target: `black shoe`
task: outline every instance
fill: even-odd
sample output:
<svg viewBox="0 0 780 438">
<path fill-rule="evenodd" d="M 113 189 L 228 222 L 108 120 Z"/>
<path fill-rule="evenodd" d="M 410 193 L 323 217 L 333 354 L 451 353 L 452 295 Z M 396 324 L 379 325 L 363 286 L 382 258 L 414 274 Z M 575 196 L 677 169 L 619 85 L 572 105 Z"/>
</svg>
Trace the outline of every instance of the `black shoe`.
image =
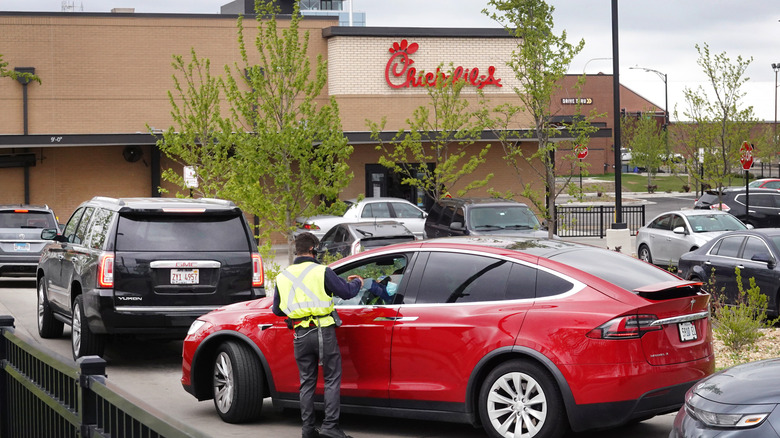
<svg viewBox="0 0 780 438">
<path fill-rule="evenodd" d="M 320 436 L 317 430 L 315 429 L 309 432 L 302 432 L 302 438 L 319 438 Z"/>
<path fill-rule="evenodd" d="M 320 437 L 331 438 L 352 438 L 352 437 L 346 434 L 339 428 L 335 429 L 333 429 L 325 431 L 320 431 Z"/>
</svg>

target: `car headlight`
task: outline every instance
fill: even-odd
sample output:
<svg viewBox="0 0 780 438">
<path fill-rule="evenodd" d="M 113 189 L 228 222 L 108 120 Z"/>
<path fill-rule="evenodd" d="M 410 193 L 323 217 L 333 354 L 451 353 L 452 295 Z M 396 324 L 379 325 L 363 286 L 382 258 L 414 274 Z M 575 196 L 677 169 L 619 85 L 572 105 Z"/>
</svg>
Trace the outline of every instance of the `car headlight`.
<svg viewBox="0 0 780 438">
<path fill-rule="evenodd" d="M 724 427 L 741 428 L 754 427 L 759 425 L 768 417 L 769 413 L 731 414 L 725 414 L 712 412 L 693 407 L 688 403 L 686 403 L 686 409 L 690 415 L 709 426 L 718 427 Z"/>
<path fill-rule="evenodd" d="M 194 334 L 200 330 L 203 326 L 207 324 L 207 322 L 199 319 L 193 322 L 189 328 L 186 336 L 190 336 Z"/>
</svg>

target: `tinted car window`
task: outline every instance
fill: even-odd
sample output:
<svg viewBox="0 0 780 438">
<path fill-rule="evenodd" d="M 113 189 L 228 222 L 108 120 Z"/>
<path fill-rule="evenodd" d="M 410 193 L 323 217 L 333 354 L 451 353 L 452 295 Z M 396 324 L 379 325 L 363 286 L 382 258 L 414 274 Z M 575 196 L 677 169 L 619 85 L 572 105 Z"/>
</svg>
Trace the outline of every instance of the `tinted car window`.
<svg viewBox="0 0 780 438">
<path fill-rule="evenodd" d="M 742 258 L 749 260 L 757 254 L 771 254 L 768 248 L 762 239 L 756 237 L 748 237 L 743 250 L 743 254 Z"/>
<path fill-rule="evenodd" d="M 0 228 L 37 228 L 41 229 L 48 228 L 57 228 L 57 225 L 51 213 L 30 211 L 22 213 L 11 211 L 0 212 Z"/>
<path fill-rule="evenodd" d="M 62 235 L 67 239 L 68 242 L 73 242 L 75 237 L 76 232 L 80 219 L 84 212 L 84 208 L 80 208 L 73 214 L 66 225 Z"/>
<path fill-rule="evenodd" d="M 507 299 L 529 299 L 536 297 L 537 271 L 535 268 L 517 263 L 513 263 L 511 269 L 507 290 Z"/>
<path fill-rule="evenodd" d="M 713 247 L 712 255 L 713 254 L 726 257 L 732 257 L 736 258 L 739 254 L 739 250 L 744 239 L 744 236 L 735 236 L 733 237 L 728 237 L 721 240 L 717 246 L 718 247 Z"/>
<path fill-rule="evenodd" d="M 454 211 L 455 212 L 452 218 L 452 222 L 459 222 L 464 225 L 464 209 L 461 207 Z"/>
<path fill-rule="evenodd" d="M 467 254 L 439 252 L 433 252 L 428 259 L 420 285 L 420 289 L 416 303 L 457 303 L 502 300 L 506 299 L 507 283 L 512 263 L 505 260 Z"/>
<path fill-rule="evenodd" d="M 432 207 L 432 208 L 427 218 L 426 223 L 436 224 L 438 221 L 440 217 L 442 210 L 442 205 L 438 203 Z"/>
<path fill-rule="evenodd" d="M 536 297 L 549 297 L 565 293 L 571 291 L 573 287 L 572 283 L 562 278 L 548 272 L 541 270 L 540 269 L 537 276 Z"/>
<path fill-rule="evenodd" d="M 85 210 L 74 237 L 72 241 L 74 243 L 80 244 L 84 242 L 88 231 L 88 227 L 95 208 L 89 207 L 85 209 Z"/>
<path fill-rule="evenodd" d="M 410 205 L 402 203 L 392 203 L 392 206 L 395 212 L 397 218 L 422 218 L 422 212 Z"/>
<path fill-rule="evenodd" d="M 671 215 L 665 215 L 658 218 L 651 223 L 650 228 L 666 230 L 670 230 Z"/>
<path fill-rule="evenodd" d="M 85 241 L 85 245 L 95 249 L 102 249 L 107 239 L 111 224 L 115 215 L 112 211 L 104 209 L 97 209 L 93 215 L 94 216 L 89 234 Z"/>
<path fill-rule="evenodd" d="M 389 208 L 388 203 L 382 202 L 366 204 L 362 212 L 361 217 L 386 218 L 391 217 Z"/>
<path fill-rule="evenodd" d="M 613 251 L 584 248 L 578 250 L 568 251 L 549 257 L 554 261 L 566 264 L 612 283 L 626 290 L 631 291 L 643 286 L 678 279 L 675 275 L 629 256 Z M 541 289 L 541 285 L 537 285 L 537 290 Z"/>
<path fill-rule="evenodd" d="M 250 248 L 243 225 L 239 217 L 233 216 L 208 216 L 198 217 L 197 221 L 193 221 L 191 216 L 120 216 L 117 230 L 116 251 L 245 251 Z"/>
<path fill-rule="evenodd" d="M 443 225 L 447 226 L 451 223 L 453 215 L 455 211 L 455 206 L 449 205 L 450 206 L 445 206 L 440 220 L 439 223 Z"/>
<path fill-rule="evenodd" d="M 674 230 L 675 228 L 682 227 L 685 229 L 686 227 L 684 219 L 681 216 L 677 215 L 672 215 L 671 225 L 671 229 Z"/>
<path fill-rule="evenodd" d="M 750 202 L 751 206 L 756 207 L 775 207 L 773 196 L 767 195 L 757 194 L 750 197 Z"/>
</svg>

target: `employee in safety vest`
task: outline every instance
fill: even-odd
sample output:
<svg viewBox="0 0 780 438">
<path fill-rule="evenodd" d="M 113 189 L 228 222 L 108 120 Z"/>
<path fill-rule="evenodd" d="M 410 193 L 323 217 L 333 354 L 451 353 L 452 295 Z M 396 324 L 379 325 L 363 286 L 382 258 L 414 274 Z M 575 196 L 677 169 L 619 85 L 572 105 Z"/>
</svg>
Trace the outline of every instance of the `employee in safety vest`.
<svg viewBox="0 0 780 438">
<path fill-rule="evenodd" d="M 364 280 L 358 276 L 350 276 L 347 282 L 329 268 L 319 264 L 315 258 L 315 249 L 319 243 L 317 237 L 310 233 L 302 233 L 295 238 L 295 259 L 293 264 L 276 277 L 276 288 L 272 310 L 277 316 L 287 316 L 294 331 L 294 353 L 300 376 L 300 404 L 302 423 L 302 438 L 316 437 L 349 438 L 339 427 L 340 410 L 341 356 L 335 332 L 338 317 L 334 310 L 333 295 L 349 300 L 358 294 Z M 314 396 L 318 375 L 318 363 L 323 366 L 324 382 L 324 419 L 319 433 L 315 427 Z"/>
</svg>

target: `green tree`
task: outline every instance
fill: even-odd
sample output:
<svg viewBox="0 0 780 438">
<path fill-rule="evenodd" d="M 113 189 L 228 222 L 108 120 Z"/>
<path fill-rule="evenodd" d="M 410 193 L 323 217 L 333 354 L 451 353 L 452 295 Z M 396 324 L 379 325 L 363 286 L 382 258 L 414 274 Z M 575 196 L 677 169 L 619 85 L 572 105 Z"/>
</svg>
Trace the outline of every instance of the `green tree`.
<svg viewBox="0 0 780 438">
<path fill-rule="evenodd" d="M 232 166 L 229 159 L 232 152 L 232 128 L 227 120 L 222 118 L 221 110 L 223 82 L 220 77 L 211 75 L 209 59 L 199 59 L 193 49 L 191 53 L 191 60 L 187 63 L 182 56 L 174 55 L 173 60 L 175 92 L 168 91 L 174 125 L 166 130 L 157 142 L 159 149 L 167 156 L 182 166 L 192 166 L 196 169 L 197 187 L 191 188 L 185 182 L 183 176 L 170 168 L 163 171 L 162 178 L 199 197 L 226 198 L 225 186 L 232 174 Z"/>
<path fill-rule="evenodd" d="M 383 142 L 380 135 L 385 125 L 385 119 L 378 123 L 367 120 L 373 138 L 380 143 L 376 149 L 382 153 L 378 162 L 402 176 L 402 183 L 418 188 L 437 202 L 463 180 L 471 176 L 478 166 L 485 162 L 490 145 L 485 145 L 481 149 L 475 146 L 485 128 L 484 117 L 479 117 L 480 109 L 472 110 L 469 101 L 462 97 L 461 93 L 466 83 L 465 79 L 452 81 L 452 66 L 447 74 L 440 72 L 434 86 L 427 89 L 430 100 L 429 104 L 418 107 L 406 122 L 409 128 L 399 130 L 391 141 Z M 471 190 L 485 186 L 493 174 L 489 174 L 484 178 L 463 182 L 462 189 L 457 190 L 457 196 L 462 196 Z"/>
<path fill-rule="evenodd" d="M 643 113 L 635 117 L 624 117 L 622 120 L 622 126 L 621 131 L 623 135 L 623 143 L 631 148 L 631 165 L 647 169 L 648 180 L 647 185 L 649 191 L 652 184 L 652 179 L 663 162 L 663 157 L 666 153 L 665 133 L 662 128 L 651 114 L 647 113 Z"/>
<path fill-rule="evenodd" d="M 514 91 L 522 105 L 504 104 L 495 108 L 491 124 L 496 132 L 505 154 L 505 160 L 514 171 L 522 188 L 520 194 L 530 200 L 548 222 L 555 222 L 556 173 L 555 168 L 555 152 L 559 145 L 561 124 L 554 121 L 551 109 L 552 96 L 560 87 L 559 82 L 566 74 L 571 61 L 584 48 L 584 39 L 575 46 L 567 42 L 565 30 L 559 36 L 553 33 L 553 7 L 542 0 L 489 0 L 487 5 L 495 10 L 484 9 L 483 13 L 499 23 L 510 33 L 521 41 L 508 62 L 520 84 Z M 571 123 L 562 126 L 573 134 L 574 140 L 566 142 L 570 147 L 587 145 L 589 117 L 575 117 Z M 522 135 L 511 128 L 517 126 L 516 116 L 527 111 L 533 122 L 533 129 Z M 524 176 L 528 171 L 528 163 L 544 182 L 544 194 L 534 191 L 532 182 Z M 522 144 L 517 140 L 521 135 L 538 141 L 537 150 L 529 156 L 523 153 Z M 515 193 L 510 190 L 502 195 L 512 197 Z M 553 227 L 549 226 L 549 235 L 553 235 Z"/>
<path fill-rule="evenodd" d="M 299 30 L 301 18 L 297 3 L 287 28 L 279 28 L 276 17 L 280 8 L 271 1 L 255 0 L 257 35 L 253 42 L 246 40 L 243 16 L 237 22 L 240 61 L 224 67 L 224 77 L 214 77 L 210 72 L 210 63 L 192 51 L 190 61 L 185 63 L 182 57 L 174 56 L 175 92 L 169 93 L 174 121 L 179 126 L 167 130 L 158 144 L 165 153 L 183 165 L 196 166 L 201 195 L 230 198 L 245 211 L 259 218 L 260 226 L 257 233 L 264 243 L 261 248 L 264 255 L 271 254 L 271 236 L 282 234 L 293 249 L 296 217 L 308 217 L 342 207 L 342 203 L 334 202 L 353 176 L 346 162 L 353 150 L 343 133 L 336 101 L 321 98 L 327 79 L 327 64 L 319 56 L 313 66 L 308 54 L 309 33 Z M 166 171 L 167 179 L 185 188 L 183 178 Z M 295 252 L 291 250 L 289 254 L 290 263 Z"/>
<path fill-rule="evenodd" d="M 267 239 L 274 231 L 284 235 L 290 248 L 289 257 L 292 262 L 297 217 L 307 217 L 328 211 L 335 206 L 323 201 L 335 201 L 354 175 L 346 162 L 353 151 L 342 131 L 338 107 L 334 99 L 324 100 L 321 95 L 327 80 L 327 64 L 319 55 L 313 67 L 308 54 L 309 32 L 301 33 L 299 26 L 302 18 L 296 1 L 288 28 L 279 30 L 275 16 L 280 10 L 273 1 L 256 0 L 256 15 L 257 35 L 254 41 L 255 54 L 250 55 L 242 17 L 238 19 L 239 48 L 242 62 L 226 68 L 225 88 L 227 99 L 231 106 L 232 137 L 235 154 L 230 160 L 232 173 L 226 189 L 246 211 L 258 216 L 262 224 L 259 235 Z"/>
<path fill-rule="evenodd" d="M 41 83 L 40 78 L 36 75 L 30 73 L 22 72 L 18 72 L 12 69 L 10 70 L 7 68 L 9 63 L 3 60 L 3 56 L 4 55 L 0 54 L 0 78 L 5 77 L 9 77 L 13 79 L 20 79 L 28 81 L 33 81 Z"/>
<path fill-rule="evenodd" d="M 684 91 L 686 109 L 683 112 L 683 118 L 692 121 L 680 127 L 678 140 L 686 149 L 686 155 L 697 159 L 688 161 L 689 173 L 699 182 L 708 186 L 721 188 L 730 184 L 730 180 L 735 171 L 739 171 L 740 156 L 739 150 L 743 142 L 750 140 L 750 133 L 757 120 L 754 116 L 752 106 L 742 107 L 742 99 L 745 95 L 741 87 L 750 79 L 744 75 L 753 58 L 743 59 L 740 55 L 733 61 L 724 53 L 712 54 L 706 42 L 703 46 L 695 45 L 699 55 L 697 62 L 705 74 L 709 83 L 709 92 L 700 86 L 694 90 L 686 87 Z"/>
</svg>

